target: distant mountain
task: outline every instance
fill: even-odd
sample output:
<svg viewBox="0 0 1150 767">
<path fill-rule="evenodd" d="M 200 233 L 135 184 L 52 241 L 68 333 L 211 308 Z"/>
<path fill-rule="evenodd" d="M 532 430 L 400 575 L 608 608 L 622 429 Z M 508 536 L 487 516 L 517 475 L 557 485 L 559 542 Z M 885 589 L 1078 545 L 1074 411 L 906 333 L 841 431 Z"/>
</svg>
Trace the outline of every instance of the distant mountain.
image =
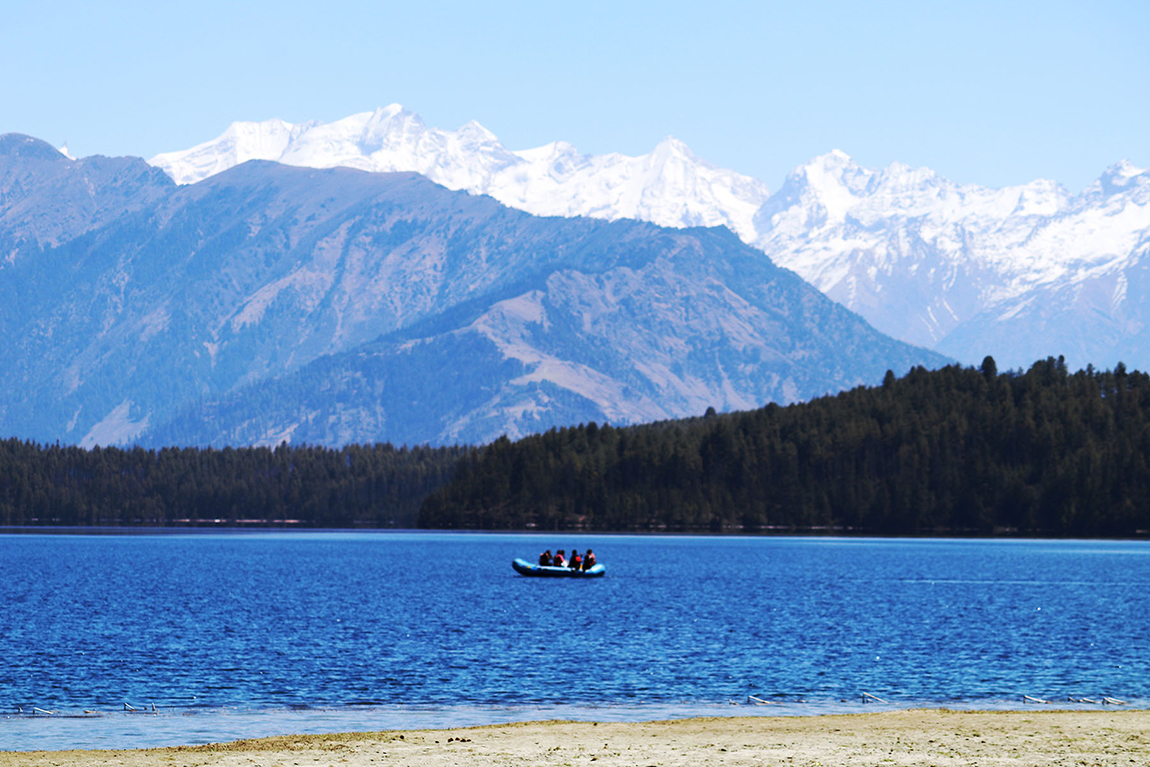
<svg viewBox="0 0 1150 767">
<path fill-rule="evenodd" d="M 1001 189 L 955 184 L 929 170 L 895 164 L 878 171 L 861 167 L 840 151 L 831 152 L 796 169 L 773 196 L 760 181 L 704 163 L 679 142 L 669 138 L 644 157 L 581 155 L 562 142 L 513 153 L 475 122 L 453 132 L 427 128 L 415 114 L 395 105 L 328 124 L 235 123 L 219 138 L 186 151 L 161 154 L 151 161 L 181 183 L 198 180 L 253 157 L 303 166 L 416 171 L 450 188 L 491 195 L 506 204 L 535 214 L 638 219 L 675 227 L 723 225 L 891 336 L 974 363 L 991 353 L 1005 366 L 1024 367 L 1036 359 L 1064 353 L 1073 365 L 1111 366 L 1119 360 L 1150 367 L 1150 339 L 1145 338 L 1140 275 L 1150 236 L 1150 173 L 1121 162 L 1078 196 L 1047 180 Z"/>
<path fill-rule="evenodd" d="M 286 439 L 334 445 L 352 441 L 433 442 L 482 441 L 588 420 L 627 423 L 801 399 L 880 379 L 885 371 L 942 364 L 944 358 L 885 337 L 723 229 L 668 229 L 636 221 L 533 217 L 485 197 L 450 191 L 413 173 L 368 173 L 345 168 L 315 170 L 253 160 L 194 184 L 177 186 L 140 160 L 96 158 L 73 161 L 33 138 L 0 137 L 0 179 L 23 179 L 0 199 L 0 241 L 20 243 L 0 265 L 0 330 L 10 342 L 0 348 L 0 430 L 20 437 L 90 444 L 274 444 Z M 13 211 L 56 210 L 42 221 Z"/>
<path fill-rule="evenodd" d="M 1111 367 L 1120 360 L 1142 367 L 1150 365 L 1150 341 L 1145 332 L 1146 258 L 1150 250 L 1150 173 L 1122 162 L 1077 196 L 1046 180 L 997 190 L 954 184 L 928 170 L 893 165 L 880 172 L 861 168 L 843 153 L 832 152 L 796 170 L 756 216 L 757 245 L 779 264 L 793 269 L 832 298 L 863 315 L 880 330 L 972 363 L 992 353 L 1001 366 L 1024 367 L 1037 358 L 1064 354 L 1073 366 Z"/>
<path fill-rule="evenodd" d="M 19 134 L 0 134 L 0 265 L 16 261 L 21 255 L 66 242 L 131 212 L 147 207 L 172 192 L 176 187 L 164 173 L 136 158 L 91 157 L 76 161 L 69 158 L 43 141 Z"/>
<path fill-rule="evenodd" d="M 792 274 L 770 264 L 723 230 L 689 230 L 675 234 L 640 224 L 623 222 L 586 231 L 595 244 L 578 241 L 572 253 L 531 275 L 519 273 L 483 298 L 341 354 L 324 356 L 294 374 L 239 391 L 208 406 L 198 406 L 148 435 L 148 443 L 255 444 L 291 440 L 328 445 L 387 437 L 395 442 L 483 443 L 503 433 L 516 437 L 553 427 L 592 421 L 629 424 L 702 413 L 711 405 L 721 410 L 750 408 L 767 401 L 790 402 L 841 388 L 862 380 L 877 381 L 888 367 L 905 369 L 917 361 L 936 366 L 942 359 L 877 335 L 857 317 L 831 303 Z"/>
<path fill-rule="evenodd" d="M 187 150 L 160 154 L 149 161 L 181 184 L 199 181 L 250 159 L 271 160 L 290 165 L 315 168 L 348 167 L 377 172 L 415 171 L 450 189 L 489 195 L 509 206 L 538 215 L 585 216 L 610 219 L 634 218 L 669 227 L 726 226 L 745 238 L 753 235 L 752 218 L 768 196 L 768 188 L 754 178 L 714 167 L 694 156 L 683 142 L 668 137 L 649 154 L 635 158 L 617 154 L 581 155 L 572 145 L 559 141 L 526 151 L 509 151 L 486 129 L 473 120 L 455 132 L 427 127 L 419 116 L 397 104 L 326 124 L 315 122 L 297 125 L 278 120 L 234 123 L 218 138 Z"/>
</svg>

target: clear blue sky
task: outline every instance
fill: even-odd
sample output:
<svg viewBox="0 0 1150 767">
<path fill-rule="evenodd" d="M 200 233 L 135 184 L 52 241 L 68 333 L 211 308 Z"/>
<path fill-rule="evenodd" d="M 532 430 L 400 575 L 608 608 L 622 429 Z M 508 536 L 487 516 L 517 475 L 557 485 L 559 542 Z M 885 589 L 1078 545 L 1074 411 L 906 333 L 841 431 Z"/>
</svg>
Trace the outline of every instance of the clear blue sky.
<svg viewBox="0 0 1150 767">
<path fill-rule="evenodd" d="M 1076 192 L 1120 158 L 1150 167 L 1150 1 L 1081 2 L 865 2 L 808 4 L 760 2 L 447 2 L 217 2 L 17 2 L 6 6 L 0 60 L 0 132 L 26 132 L 58 145 L 67 141 L 74 154 L 132 154 L 146 157 L 213 139 L 233 120 L 331 120 L 398 101 L 442 129 L 476 119 L 516 150 L 563 138 L 586 152 L 644 154 L 666 135 L 675 135 L 708 161 L 759 177 L 775 190 L 790 168 L 837 147 L 872 168 L 896 161 L 931 167 L 953 180 L 999 186 L 1052 177 Z"/>
</svg>

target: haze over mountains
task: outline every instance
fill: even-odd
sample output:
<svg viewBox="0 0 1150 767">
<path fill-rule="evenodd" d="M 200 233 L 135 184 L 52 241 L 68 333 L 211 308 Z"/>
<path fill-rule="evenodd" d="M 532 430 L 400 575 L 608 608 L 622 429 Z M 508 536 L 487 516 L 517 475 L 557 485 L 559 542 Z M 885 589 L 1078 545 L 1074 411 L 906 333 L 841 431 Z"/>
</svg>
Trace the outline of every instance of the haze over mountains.
<svg viewBox="0 0 1150 767">
<path fill-rule="evenodd" d="M 450 191 L 414 173 L 375 173 L 347 168 L 309 169 L 256 160 L 181 186 L 139 158 L 68 158 L 38 139 L 9 133 L 0 137 L 0 325 L 7 343 L 0 348 L 0 431 L 25 438 L 86 444 L 276 444 L 283 440 L 331 445 L 362 441 L 406 443 L 478 442 L 592 420 L 622 424 L 797 400 L 880 379 L 885 371 L 943 364 L 942 356 L 889 339 L 722 228 L 669 229 L 638 221 L 531 216 L 485 197 Z"/>
<path fill-rule="evenodd" d="M 930 171 L 894 164 L 880 171 L 860 167 L 842 152 L 832 151 L 796 169 L 773 196 L 761 181 L 702 162 L 682 143 L 669 138 L 644 157 L 582 155 L 562 141 L 525 151 L 510 151 L 474 121 L 455 132 L 429 128 L 411 111 L 395 105 L 328 124 L 235 123 L 219 138 L 185 151 L 165 153 L 150 160 L 181 183 L 200 180 L 253 157 L 308 167 L 346 166 L 378 171 L 413 170 L 449 188 L 490 195 L 507 205 L 540 215 L 589 216 L 608 219 L 635 218 L 670 227 L 724 226 L 889 335 L 973 363 L 992 353 L 1002 367 L 1024 367 L 1040 357 L 1065 354 L 1070 365 L 1110 367 L 1120 360 L 1140 368 L 1150 367 L 1147 258 L 1150 253 L 1150 173 L 1122 161 L 1104 172 L 1096 182 L 1075 195 L 1049 180 L 1000 189 L 956 184 Z"/>
</svg>

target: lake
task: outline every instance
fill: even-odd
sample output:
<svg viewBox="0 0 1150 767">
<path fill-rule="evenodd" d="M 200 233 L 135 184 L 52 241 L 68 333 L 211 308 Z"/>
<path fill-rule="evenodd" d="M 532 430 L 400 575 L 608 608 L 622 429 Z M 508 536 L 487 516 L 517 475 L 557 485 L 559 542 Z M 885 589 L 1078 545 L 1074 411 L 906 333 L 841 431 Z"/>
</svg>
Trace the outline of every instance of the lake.
<svg viewBox="0 0 1150 767">
<path fill-rule="evenodd" d="M 540 718 L 646 719 L 699 714 L 780 714 L 874 709 L 865 692 L 898 706 L 1020 707 L 1024 694 L 1068 704 L 1066 698 L 1109 696 L 1150 708 L 1150 544 L 1139 541 L 1056 541 L 334 532 L 226 534 L 0 535 L 0 749 L 152 745 L 200 742 L 286 732 L 442 726 Z M 544 548 L 584 549 L 592 545 L 608 576 L 591 580 L 529 579 L 511 571 L 515 555 L 534 560 Z M 748 706 L 749 694 L 780 705 Z"/>
</svg>

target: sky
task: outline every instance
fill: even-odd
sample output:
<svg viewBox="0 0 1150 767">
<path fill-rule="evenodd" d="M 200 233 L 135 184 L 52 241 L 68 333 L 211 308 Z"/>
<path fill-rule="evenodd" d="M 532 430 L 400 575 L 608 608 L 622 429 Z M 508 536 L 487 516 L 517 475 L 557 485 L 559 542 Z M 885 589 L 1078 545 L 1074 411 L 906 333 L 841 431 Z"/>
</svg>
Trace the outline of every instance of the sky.
<svg viewBox="0 0 1150 767">
<path fill-rule="evenodd" d="M 784 2 L 503 2 L 247 2 L 187 1 L 95 3 L 16 0 L 6 6 L 4 45 L 0 47 L 0 132 L 28 133 L 82 156 L 93 154 L 150 156 L 207 142 L 236 120 L 330 121 L 398 101 L 432 126 L 452 130 L 474 118 L 513 150 L 565 139 L 585 153 L 645 154 L 671 134 L 710 163 L 754 176 L 776 190 L 790 170 L 816 156 L 840 148 L 866 167 L 882 167 L 894 161 L 930 168 L 955 181 L 997 187 L 1048 177 L 1077 192 L 1119 159 L 1150 168 L 1150 1 L 1080 2 Z"/>
</svg>

